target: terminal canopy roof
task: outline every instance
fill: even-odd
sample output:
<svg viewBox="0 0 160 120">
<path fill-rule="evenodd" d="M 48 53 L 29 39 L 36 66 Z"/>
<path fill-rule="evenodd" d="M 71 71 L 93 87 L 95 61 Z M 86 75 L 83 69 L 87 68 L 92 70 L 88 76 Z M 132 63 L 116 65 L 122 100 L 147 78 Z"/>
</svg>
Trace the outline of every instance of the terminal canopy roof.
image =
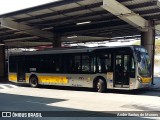
<svg viewBox="0 0 160 120">
<path fill-rule="evenodd" d="M 103 8 L 103 0 L 62 0 L 55 2 L 46 4 L 39 6 L 18 11 L 6 14 L 0 15 L 0 20 L 1 24 L 0 31 L 0 41 L 5 43 L 7 46 L 16 47 L 27 46 L 31 46 L 46 45 L 51 44 L 55 34 L 60 35 L 62 42 L 80 42 L 95 41 L 99 41 L 112 40 L 121 38 L 123 39 L 132 38 L 136 38 L 140 35 L 141 31 L 136 27 L 119 18 L 118 16 L 114 15 Z M 158 0 L 117 0 L 120 4 L 126 7 L 132 11 L 136 14 L 139 15 L 148 21 L 149 20 L 157 22 L 160 20 L 160 4 Z"/>
</svg>

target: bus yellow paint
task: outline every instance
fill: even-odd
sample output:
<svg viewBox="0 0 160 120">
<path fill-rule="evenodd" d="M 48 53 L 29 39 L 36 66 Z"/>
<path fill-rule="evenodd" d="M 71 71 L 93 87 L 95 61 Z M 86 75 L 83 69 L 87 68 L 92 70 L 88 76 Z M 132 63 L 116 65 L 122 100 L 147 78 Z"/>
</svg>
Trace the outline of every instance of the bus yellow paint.
<svg viewBox="0 0 160 120">
<path fill-rule="evenodd" d="M 49 83 L 62 84 L 67 84 L 68 82 L 68 81 L 67 77 L 61 76 L 38 76 L 40 84 L 41 83 Z"/>
<path fill-rule="evenodd" d="M 9 80 L 12 81 L 17 82 L 17 74 L 15 73 L 9 73 Z"/>
<path fill-rule="evenodd" d="M 26 75 L 26 81 L 29 81 L 29 75 Z"/>
<path fill-rule="evenodd" d="M 150 77 L 148 78 L 144 78 L 143 76 L 142 81 L 142 83 L 147 83 L 151 82 L 152 79 Z"/>
</svg>

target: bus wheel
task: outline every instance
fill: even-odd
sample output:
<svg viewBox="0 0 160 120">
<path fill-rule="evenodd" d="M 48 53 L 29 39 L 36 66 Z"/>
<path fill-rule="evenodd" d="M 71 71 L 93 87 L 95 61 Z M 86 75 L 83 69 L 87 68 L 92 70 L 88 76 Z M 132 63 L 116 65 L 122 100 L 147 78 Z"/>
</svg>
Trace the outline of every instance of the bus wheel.
<svg viewBox="0 0 160 120">
<path fill-rule="evenodd" d="M 38 87 L 38 80 L 36 76 L 31 76 L 30 80 L 29 84 L 30 82 L 30 86 L 35 88 Z"/>
<path fill-rule="evenodd" d="M 105 82 L 101 79 L 100 78 L 97 82 L 96 87 L 97 92 L 103 93 L 104 91 L 105 93 L 106 87 Z"/>
</svg>

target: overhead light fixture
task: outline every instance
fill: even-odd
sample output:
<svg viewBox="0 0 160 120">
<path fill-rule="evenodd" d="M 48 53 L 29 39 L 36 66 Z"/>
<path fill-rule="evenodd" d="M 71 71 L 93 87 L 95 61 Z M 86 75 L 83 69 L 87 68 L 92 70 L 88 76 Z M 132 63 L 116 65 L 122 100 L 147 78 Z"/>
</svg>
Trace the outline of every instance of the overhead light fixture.
<svg viewBox="0 0 160 120">
<path fill-rule="evenodd" d="M 73 38 L 77 38 L 79 36 L 70 36 L 66 38 L 72 39 Z"/>
<path fill-rule="evenodd" d="M 42 30 L 50 30 L 54 28 L 55 27 L 49 27 L 45 28 L 40 29 Z"/>
<path fill-rule="evenodd" d="M 91 21 L 88 21 L 84 22 L 76 23 L 76 25 L 80 25 L 87 24 L 91 23 Z"/>
<path fill-rule="evenodd" d="M 15 35 L 18 34 L 25 34 L 27 33 L 23 31 L 19 31 L 14 33 Z"/>
</svg>

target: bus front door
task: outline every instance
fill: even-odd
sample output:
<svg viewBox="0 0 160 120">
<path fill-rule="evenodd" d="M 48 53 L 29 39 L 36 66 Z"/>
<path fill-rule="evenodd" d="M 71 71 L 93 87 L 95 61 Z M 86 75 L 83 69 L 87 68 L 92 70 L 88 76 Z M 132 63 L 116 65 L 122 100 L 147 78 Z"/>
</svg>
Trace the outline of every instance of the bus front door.
<svg viewBox="0 0 160 120">
<path fill-rule="evenodd" d="M 129 65 L 130 61 L 130 55 L 115 55 L 114 58 L 114 87 L 129 88 L 129 75 L 130 73 L 129 74 L 130 63 Z"/>
<path fill-rule="evenodd" d="M 17 76 L 18 82 L 25 82 L 25 65 L 24 61 L 22 57 L 19 57 L 19 58 L 17 62 Z"/>
</svg>

